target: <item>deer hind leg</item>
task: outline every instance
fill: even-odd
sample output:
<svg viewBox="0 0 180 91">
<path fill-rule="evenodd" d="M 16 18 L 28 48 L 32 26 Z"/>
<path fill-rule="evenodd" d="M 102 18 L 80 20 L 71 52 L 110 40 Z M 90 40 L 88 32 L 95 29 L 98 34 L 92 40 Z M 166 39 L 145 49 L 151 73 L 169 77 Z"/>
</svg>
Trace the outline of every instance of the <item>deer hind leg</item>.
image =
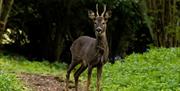
<svg viewBox="0 0 180 91">
<path fill-rule="evenodd" d="M 83 63 L 80 68 L 76 71 L 74 75 L 75 85 L 75 91 L 78 91 L 78 81 L 80 74 L 88 67 L 83 65 Z"/>
<path fill-rule="evenodd" d="M 89 91 L 89 87 L 91 82 L 91 78 L 92 70 L 92 66 L 88 66 L 88 75 L 87 86 L 86 90 Z"/>
<path fill-rule="evenodd" d="M 102 65 L 98 65 L 97 70 L 97 91 L 101 91 L 100 83 L 101 79 L 102 69 Z"/>
<path fill-rule="evenodd" d="M 70 75 L 71 72 L 78 63 L 75 61 L 73 59 L 67 71 L 66 78 L 66 86 L 65 91 L 68 91 L 68 88 Z"/>
</svg>

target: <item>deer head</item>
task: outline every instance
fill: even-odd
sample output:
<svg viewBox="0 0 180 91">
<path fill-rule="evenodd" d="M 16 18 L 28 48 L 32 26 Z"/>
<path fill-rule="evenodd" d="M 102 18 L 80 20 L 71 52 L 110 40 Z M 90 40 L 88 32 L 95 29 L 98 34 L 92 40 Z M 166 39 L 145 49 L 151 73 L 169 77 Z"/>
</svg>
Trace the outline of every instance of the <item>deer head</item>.
<svg viewBox="0 0 180 91">
<path fill-rule="evenodd" d="M 93 20 L 94 26 L 94 28 L 96 36 L 97 37 L 105 35 L 106 31 L 107 24 L 108 18 L 112 17 L 111 16 L 111 11 L 107 11 L 106 13 L 106 5 L 104 5 L 104 10 L 101 15 L 99 15 L 98 10 L 98 4 L 96 4 L 96 15 L 93 11 L 89 10 L 91 11 L 88 11 L 89 18 Z"/>
</svg>

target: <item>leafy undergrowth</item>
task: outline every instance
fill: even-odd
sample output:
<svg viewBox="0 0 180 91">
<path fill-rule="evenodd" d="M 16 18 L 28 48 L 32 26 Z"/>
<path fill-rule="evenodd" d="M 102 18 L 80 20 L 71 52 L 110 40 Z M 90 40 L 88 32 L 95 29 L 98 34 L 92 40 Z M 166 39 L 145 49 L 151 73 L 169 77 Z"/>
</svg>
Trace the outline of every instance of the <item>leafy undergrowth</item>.
<svg viewBox="0 0 180 91">
<path fill-rule="evenodd" d="M 104 67 L 103 69 L 102 86 L 103 91 L 161 91 L 180 91 L 180 48 L 170 48 L 168 49 L 164 48 L 161 48 L 157 49 L 152 49 L 145 53 L 141 54 L 135 54 L 135 53 L 127 57 L 122 61 L 123 60 L 118 61 L 114 64 L 107 63 Z M 24 87 L 22 80 L 20 80 L 17 76 L 17 74 L 24 73 L 28 73 L 28 76 L 32 77 L 37 75 L 32 75 L 30 74 L 35 74 L 40 75 L 39 78 L 42 75 L 48 75 L 53 79 L 55 79 L 50 76 L 60 76 L 65 77 L 67 65 L 58 63 L 50 63 L 46 61 L 41 62 L 33 61 L 29 61 L 23 57 L 19 57 L 5 56 L 1 54 L 0 57 L 0 91 L 29 91 L 25 85 Z M 95 91 L 96 87 L 96 70 L 93 71 L 92 79 L 92 83 L 91 87 L 92 91 Z M 87 72 L 86 73 L 85 71 L 81 77 L 82 80 L 86 80 L 87 78 Z M 45 82 L 45 80 L 46 76 L 43 78 Z M 86 84 L 82 86 L 85 87 Z M 73 79 L 73 77 L 70 78 Z"/>
<path fill-rule="evenodd" d="M 117 61 L 114 65 L 110 64 L 109 63 L 104 66 L 103 73 L 102 85 L 103 91 L 180 91 L 180 48 L 171 48 L 169 49 L 163 48 L 159 49 L 152 49 L 147 52 L 143 54 L 135 54 L 135 53 L 125 58 L 124 62 Z M 93 74 L 93 82 L 92 91 L 95 91 L 96 76 L 97 75 Z M 94 73 L 96 73 L 95 70 Z"/>
</svg>

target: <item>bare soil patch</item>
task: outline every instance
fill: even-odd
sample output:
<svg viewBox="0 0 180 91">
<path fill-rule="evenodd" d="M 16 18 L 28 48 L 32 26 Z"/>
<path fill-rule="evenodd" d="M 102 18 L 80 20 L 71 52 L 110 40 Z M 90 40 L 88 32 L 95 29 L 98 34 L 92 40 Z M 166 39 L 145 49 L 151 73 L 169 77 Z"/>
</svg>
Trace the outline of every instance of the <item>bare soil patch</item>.
<svg viewBox="0 0 180 91">
<path fill-rule="evenodd" d="M 20 73 L 22 74 L 18 74 L 19 79 L 21 79 L 27 88 L 29 88 L 33 91 L 66 91 L 64 90 L 65 86 L 65 80 L 62 78 L 53 76 L 43 75 L 34 74 L 26 73 Z M 75 91 L 74 85 L 73 81 L 70 81 L 69 84 L 69 91 Z M 82 87 L 81 84 L 79 87 L 79 91 L 83 91 L 84 90 L 80 87 Z M 80 81 L 79 83 L 81 83 Z"/>
</svg>

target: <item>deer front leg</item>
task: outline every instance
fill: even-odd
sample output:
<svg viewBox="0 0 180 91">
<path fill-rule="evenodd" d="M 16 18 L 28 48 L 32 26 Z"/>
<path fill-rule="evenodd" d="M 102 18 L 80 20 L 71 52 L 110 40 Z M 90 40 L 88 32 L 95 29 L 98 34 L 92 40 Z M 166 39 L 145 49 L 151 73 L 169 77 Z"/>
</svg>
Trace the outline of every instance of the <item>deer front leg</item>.
<svg viewBox="0 0 180 91">
<path fill-rule="evenodd" d="M 86 90 L 87 89 L 86 91 L 89 91 L 89 88 L 91 81 L 92 67 L 90 66 L 88 66 L 88 75 L 87 86 Z"/>
<path fill-rule="evenodd" d="M 75 91 L 78 91 L 78 80 L 80 75 L 87 67 L 82 64 L 80 68 L 76 71 L 74 75 L 75 83 Z"/>
<path fill-rule="evenodd" d="M 97 68 L 97 91 L 100 91 L 101 89 L 100 84 L 102 71 L 102 65 L 98 65 Z"/>
<path fill-rule="evenodd" d="M 66 78 L 66 82 L 65 91 L 68 91 L 69 80 L 71 71 L 72 71 L 77 64 L 77 63 L 72 60 L 72 62 L 69 67 L 67 71 Z"/>
</svg>

